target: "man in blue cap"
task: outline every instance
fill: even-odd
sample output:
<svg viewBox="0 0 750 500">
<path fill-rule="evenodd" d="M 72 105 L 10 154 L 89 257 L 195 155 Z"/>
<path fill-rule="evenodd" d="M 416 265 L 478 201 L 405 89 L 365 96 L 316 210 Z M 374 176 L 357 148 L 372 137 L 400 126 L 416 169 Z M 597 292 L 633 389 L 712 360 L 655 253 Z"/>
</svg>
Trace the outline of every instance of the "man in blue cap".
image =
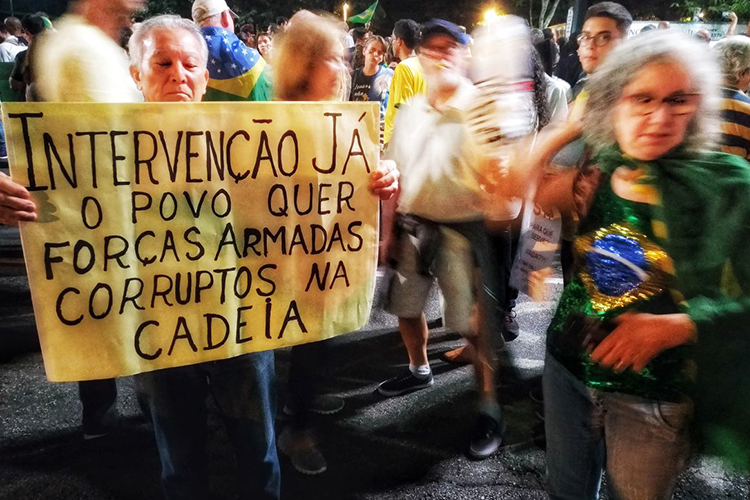
<svg viewBox="0 0 750 500">
<path fill-rule="evenodd" d="M 464 76 L 467 61 L 469 37 L 457 26 L 444 20 L 433 20 L 422 26 L 422 39 L 418 53 L 428 88 L 427 94 L 416 96 L 399 110 L 387 155 L 389 159 L 395 160 L 401 174 L 401 190 L 398 204 L 394 255 L 396 276 L 391 282 L 386 310 L 399 317 L 399 329 L 409 356 L 409 370 L 380 384 L 378 391 L 385 396 L 397 396 L 433 386 L 433 378 L 427 356 L 428 331 L 423 309 L 430 289 L 436 279 L 444 297 L 444 320 L 447 328 L 463 335 L 476 350 L 475 367 L 479 396 L 478 417 L 468 453 L 475 458 L 486 458 L 496 451 L 500 444 L 505 426 L 497 399 L 493 376 L 495 361 L 489 342 L 489 318 L 496 305 L 487 292 L 489 281 L 483 277 L 495 276 L 481 208 L 480 159 L 468 141 L 467 113 L 477 90 Z"/>
</svg>

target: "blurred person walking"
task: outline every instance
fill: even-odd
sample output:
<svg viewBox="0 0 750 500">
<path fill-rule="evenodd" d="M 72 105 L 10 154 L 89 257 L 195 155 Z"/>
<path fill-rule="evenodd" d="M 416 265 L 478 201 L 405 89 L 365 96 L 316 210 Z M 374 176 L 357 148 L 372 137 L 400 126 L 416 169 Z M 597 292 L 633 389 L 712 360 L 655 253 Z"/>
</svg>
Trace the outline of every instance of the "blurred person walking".
<svg viewBox="0 0 750 500">
<path fill-rule="evenodd" d="M 89 102 L 110 103 L 141 102 L 142 98 L 129 74 L 129 65 L 126 53 L 118 44 L 121 29 L 129 24 L 130 16 L 145 5 L 145 0 L 80 0 L 74 6 L 75 10 L 62 17 L 56 24 L 56 30 L 39 39 L 39 47 L 34 58 L 32 71 L 45 77 L 37 79 L 38 94 L 42 101 L 63 102 Z M 83 407 L 83 439 L 88 440 L 106 436 L 115 426 L 118 420 L 116 383 L 114 379 L 79 382 L 80 399 Z"/>
<path fill-rule="evenodd" d="M 423 310 L 429 291 L 436 280 L 444 297 L 444 319 L 446 327 L 464 336 L 474 349 L 474 364 L 479 396 L 476 420 L 468 449 L 469 455 L 480 460 L 496 452 L 502 441 L 505 424 L 497 398 L 494 380 L 495 359 L 489 344 L 489 332 L 497 300 L 489 284 L 499 273 L 490 250 L 489 236 L 483 222 L 480 159 L 469 143 L 467 116 L 477 89 L 464 77 L 468 38 L 455 24 L 441 20 L 432 20 L 423 26 L 418 58 L 428 86 L 427 94 L 414 97 L 410 103 L 401 105 L 386 157 L 395 161 L 402 175 L 401 190 L 398 201 L 395 242 L 392 252 L 395 274 L 390 283 L 386 311 L 398 316 L 400 333 L 408 355 L 409 368 L 379 385 L 378 390 L 383 396 L 394 397 L 433 386 L 433 376 L 427 355 L 428 329 Z"/>
<path fill-rule="evenodd" d="M 682 34 L 655 30 L 622 43 L 599 66 L 587 86 L 588 101 L 582 124 L 585 139 L 595 155 L 579 169 L 549 173 L 547 148 L 541 148 L 511 168 L 510 194 L 518 195 L 537 184 L 535 202 L 579 217 L 574 243 L 574 275 L 565 288 L 547 334 L 547 357 L 543 376 L 549 495 L 552 500 L 596 500 L 605 472 L 609 497 L 625 500 L 670 500 L 679 474 L 685 470 L 690 452 L 690 424 L 696 402 L 717 425 L 714 440 L 747 461 L 747 433 L 748 385 L 736 383 L 746 371 L 738 357 L 747 355 L 748 337 L 743 327 L 750 319 L 750 270 L 745 253 L 750 242 L 745 228 L 750 224 L 750 169 L 745 159 L 709 150 L 718 131 L 719 72 L 706 46 Z M 696 365 L 699 383 L 706 391 L 694 401 Z M 743 439 L 729 447 L 728 435 Z"/>
<path fill-rule="evenodd" d="M 285 69 L 276 76 L 276 99 L 287 101 L 331 101 L 344 100 L 349 94 L 346 79 L 349 74 L 345 59 L 344 39 L 345 35 L 342 23 L 327 16 L 320 16 L 307 11 L 300 11 L 291 18 L 286 29 L 275 37 L 274 60 L 277 67 Z M 285 427 L 278 440 L 279 449 L 288 456 L 296 470 L 305 474 L 318 474 L 326 471 L 328 466 L 315 438 L 312 427 L 313 414 L 331 415 L 342 410 L 345 403 L 342 398 L 324 394 L 322 387 L 325 380 L 328 354 L 331 347 L 331 339 L 292 347 L 287 399 L 283 412 L 291 417 L 291 423 Z M 371 178 L 371 191 L 382 199 L 389 199 L 396 191 L 398 173 L 391 161 L 381 161 L 380 167 Z"/>
</svg>

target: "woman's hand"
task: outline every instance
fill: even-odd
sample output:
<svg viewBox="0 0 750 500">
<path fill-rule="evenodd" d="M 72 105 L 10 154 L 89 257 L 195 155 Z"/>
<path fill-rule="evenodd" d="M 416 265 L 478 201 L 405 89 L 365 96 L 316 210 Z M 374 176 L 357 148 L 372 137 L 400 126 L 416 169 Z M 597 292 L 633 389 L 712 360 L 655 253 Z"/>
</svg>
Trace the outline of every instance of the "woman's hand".
<svg viewBox="0 0 750 500">
<path fill-rule="evenodd" d="M 382 200 L 388 200 L 398 192 L 399 186 L 398 180 L 400 175 L 397 169 L 394 161 L 388 160 L 380 160 L 378 169 L 373 171 L 370 176 L 369 188 L 372 194 L 378 197 Z"/>
<path fill-rule="evenodd" d="M 9 225 L 15 225 L 20 221 L 34 221 L 37 217 L 36 208 L 35 204 L 31 201 L 29 192 L 26 188 L 13 181 L 10 177 L 0 172 L 0 224 Z"/>
<path fill-rule="evenodd" d="M 663 351 L 677 346 L 696 341 L 695 325 L 687 314 L 677 314 L 658 315 L 642 313 L 624 313 L 615 320 L 618 325 L 594 350 L 591 354 L 592 360 L 621 373 L 629 368 L 638 373 L 653 359 Z"/>
</svg>

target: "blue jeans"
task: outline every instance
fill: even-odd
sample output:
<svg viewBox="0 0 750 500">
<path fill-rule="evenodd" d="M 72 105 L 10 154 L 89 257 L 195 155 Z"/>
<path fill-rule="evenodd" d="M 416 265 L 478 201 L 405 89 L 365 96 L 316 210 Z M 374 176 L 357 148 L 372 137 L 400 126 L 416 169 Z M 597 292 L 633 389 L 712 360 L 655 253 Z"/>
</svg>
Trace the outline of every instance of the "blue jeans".
<svg viewBox="0 0 750 500">
<path fill-rule="evenodd" d="M 209 498 L 208 474 L 206 460 L 207 424 L 207 395 L 211 395 L 220 411 L 236 458 L 238 498 L 257 500 L 277 500 L 280 494 L 280 469 L 275 442 L 274 422 L 276 406 L 274 352 L 264 352 L 244 355 L 229 359 L 135 375 L 139 400 L 152 421 L 161 462 L 163 486 L 168 500 L 199 499 Z"/>
<path fill-rule="evenodd" d="M 603 472 L 606 468 L 609 499 L 614 500 L 670 500 L 678 475 L 685 469 L 689 453 L 688 425 L 692 414 L 693 403 L 688 401 L 677 403 L 647 399 L 621 393 L 606 392 L 587 387 L 548 353 L 543 379 L 547 447 L 548 493 L 552 500 L 597 500 Z"/>
</svg>

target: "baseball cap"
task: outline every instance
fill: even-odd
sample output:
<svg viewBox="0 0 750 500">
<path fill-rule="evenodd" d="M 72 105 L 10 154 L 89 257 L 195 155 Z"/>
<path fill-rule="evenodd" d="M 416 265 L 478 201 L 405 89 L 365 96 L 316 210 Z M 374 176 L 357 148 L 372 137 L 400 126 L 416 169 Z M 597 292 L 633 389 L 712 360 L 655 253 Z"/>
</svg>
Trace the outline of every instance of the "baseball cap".
<svg viewBox="0 0 750 500">
<path fill-rule="evenodd" d="M 421 39 L 423 42 L 432 35 L 439 34 L 447 34 L 453 38 L 462 45 L 467 45 L 469 41 L 469 36 L 462 31 L 456 24 L 440 19 L 432 19 L 423 25 L 421 31 Z"/>
<path fill-rule="evenodd" d="M 230 9 L 229 8 L 225 0 L 195 0 L 192 5 L 192 18 L 195 23 L 199 23 L 210 17 L 221 13 L 228 10 L 235 19 L 239 16 Z"/>
</svg>

